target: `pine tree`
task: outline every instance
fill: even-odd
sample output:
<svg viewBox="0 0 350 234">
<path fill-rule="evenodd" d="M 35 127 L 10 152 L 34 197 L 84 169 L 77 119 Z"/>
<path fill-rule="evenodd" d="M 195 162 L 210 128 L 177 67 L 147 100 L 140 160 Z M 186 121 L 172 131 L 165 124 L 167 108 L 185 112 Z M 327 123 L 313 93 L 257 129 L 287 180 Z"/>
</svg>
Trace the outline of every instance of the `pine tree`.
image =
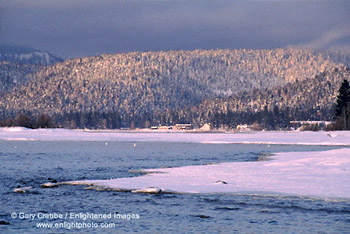
<svg viewBox="0 0 350 234">
<path fill-rule="evenodd" d="M 337 122 L 339 125 L 340 129 L 345 130 L 350 130 L 350 87 L 349 83 L 345 78 L 339 90 L 339 95 L 338 93 L 336 104 L 335 115 Z"/>
</svg>

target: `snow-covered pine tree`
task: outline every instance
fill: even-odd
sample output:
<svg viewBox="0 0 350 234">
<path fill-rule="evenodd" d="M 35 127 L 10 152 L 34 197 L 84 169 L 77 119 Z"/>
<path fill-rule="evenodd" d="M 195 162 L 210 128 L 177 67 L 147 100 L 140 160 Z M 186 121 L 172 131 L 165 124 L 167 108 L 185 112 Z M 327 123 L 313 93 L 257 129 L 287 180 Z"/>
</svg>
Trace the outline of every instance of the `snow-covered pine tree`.
<svg viewBox="0 0 350 234">
<path fill-rule="evenodd" d="M 350 130 L 350 87 L 349 83 L 345 78 L 339 90 L 339 93 L 337 97 L 335 113 L 336 119 L 338 124 L 336 125 L 338 126 L 343 130 Z"/>
</svg>

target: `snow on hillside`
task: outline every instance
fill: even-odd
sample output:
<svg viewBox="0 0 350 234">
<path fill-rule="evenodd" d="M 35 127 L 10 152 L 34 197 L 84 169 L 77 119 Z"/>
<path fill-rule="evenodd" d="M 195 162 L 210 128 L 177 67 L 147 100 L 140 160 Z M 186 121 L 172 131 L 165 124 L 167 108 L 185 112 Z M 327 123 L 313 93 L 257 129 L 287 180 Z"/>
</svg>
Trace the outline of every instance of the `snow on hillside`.
<svg viewBox="0 0 350 234">
<path fill-rule="evenodd" d="M 62 62 L 64 60 L 62 59 L 44 51 L 40 51 L 30 47 L 22 46 L 17 46 L 2 44 L 0 44 L 0 61 L 5 61 L 14 62 L 22 64 L 32 64 L 49 65 L 54 64 L 58 62 Z"/>
</svg>

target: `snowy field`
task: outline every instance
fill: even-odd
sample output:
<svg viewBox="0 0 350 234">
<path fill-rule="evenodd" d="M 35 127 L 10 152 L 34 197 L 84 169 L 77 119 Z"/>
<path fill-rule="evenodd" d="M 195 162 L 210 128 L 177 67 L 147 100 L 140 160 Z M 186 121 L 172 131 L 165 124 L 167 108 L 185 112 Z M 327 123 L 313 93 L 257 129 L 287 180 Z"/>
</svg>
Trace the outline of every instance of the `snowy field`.
<svg viewBox="0 0 350 234">
<path fill-rule="evenodd" d="M 320 152 L 310 152 L 280 153 L 270 157 L 266 160 L 254 162 L 236 162 L 211 165 L 190 166 L 175 168 L 145 170 L 146 175 L 130 178 L 122 178 L 107 180 L 94 180 L 63 182 L 63 184 L 81 184 L 90 185 L 98 189 L 106 189 L 125 190 L 135 192 L 149 192 L 153 193 L 164 192 L 191 193 L 219 193 L 287 195 L 329 198 L 350 198 L 350 147 L 350 131 L 328 132 L 268 132 L 246 133 L 178 133 L 136 132 L 125 132 L 115 131 L 105 132 L 76 130 L 54 129 L 45 130 L 45 129 L 32 130 L 21 128 L 0 128 L 0 140 L 38 140 L 45 141 L 49 140 L 84 141 L 107 141 L 158 142 L 185 142 L 208 143 L 233 143 L 256 144 L 292 144 L 315 145 L 343 145 L 345 148 Z"/>
<path fill-rule="evenodd" d="M 145 170 L 148 174 L 139 177 L 105 180 L 68 182 L 68 184 L 80 184 L 91 185 L 98 189 L 111 189 L 150 193 L 167 192 L 192 193 L 229 193 L 271 195 L 289 195 L 330 198 L 350 198 L 350 149 L 348 148 L 321 152 L 295 153 L 280 153 L 271 157 L 272 160 L 253 162 L 238 162 L 209 165 L 149 170 Z"/>
<path fill-rule="evenodd" d="M 326 132 L 264 132 L 242 133 L 207 133 L 175 132 L 139 131 L 119 131 L 117 130 L 93 131 L 58 129 L 28 129 L 20 127 L 14 127 L 12 128 L 0 128 L 0 140 L 30 140 L 53 141 L 61 140 L 68 141 L 127 141 L 136 142 L 140 141 L 145 142 L 182 142 L 205 143 L 232 143 L 255 144 L 291 144 L 314 145 L 350 145 L 350 131 Z"/>
</svg>

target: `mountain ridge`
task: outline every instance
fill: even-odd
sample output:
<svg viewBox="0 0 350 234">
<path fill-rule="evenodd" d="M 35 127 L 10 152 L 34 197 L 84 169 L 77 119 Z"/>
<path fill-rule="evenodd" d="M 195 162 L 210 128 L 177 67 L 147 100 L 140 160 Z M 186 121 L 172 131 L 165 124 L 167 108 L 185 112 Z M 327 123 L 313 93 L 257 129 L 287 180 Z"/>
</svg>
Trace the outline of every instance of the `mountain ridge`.
<svg viewBox="0 0 350 234">
<path fill-rule="evenodd" d="M 153 116 L 157 114 L 194 107 L 213 98 L 222 99 L 242 93 L 254 92 L 283 86 L 315 77 L 322 72 L 338 67 L 344 67 L 346 63 L 336 63 L 332 61 L 332 54 L 314 51 L 290 49 L 260 50 L 209 50 L 154 52 L 134 52 L 112 55 L 106 54 L 97 56 L 71 59 L 37 70 L 29 74 L 33 77 L 23 86 L 19 85 L 6 90 L 0 104 L 2 119 L 13 118 L 20 113 L 30 113 L 34 115 L 46 113 L 52 116 L 64 115 L 68 116 L 74 113 L 117 113 L 121 119 L 121 126 L 128 126 L 135 116 Z M 349 61 L 349 54 L 342 55 L 336 54 L 340 60 Z"/>
<path fill-rule="evenodd" d="M 9 62 L 22 64 L 41 65 L 45 66 L 47 65 L 51 65 L 58 62 L 63 62 L 63 59 L 53 55 L 50 53 L 45 51 L 41 51 L 28 46 L 11 45 L 5 44 L 0 44 L 0 61 L 7 61 Z"/>
</svg>

